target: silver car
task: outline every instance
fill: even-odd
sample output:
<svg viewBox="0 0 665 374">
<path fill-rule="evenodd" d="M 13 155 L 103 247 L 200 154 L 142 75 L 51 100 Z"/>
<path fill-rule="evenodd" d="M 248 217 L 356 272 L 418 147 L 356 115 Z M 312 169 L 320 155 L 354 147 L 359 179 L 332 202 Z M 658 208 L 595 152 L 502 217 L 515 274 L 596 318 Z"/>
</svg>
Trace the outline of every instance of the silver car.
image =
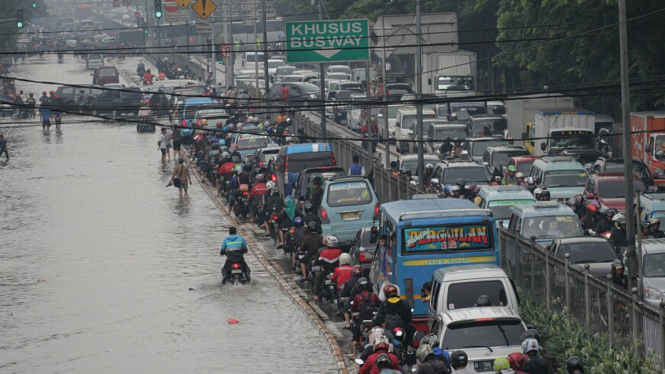
<svg viewBox="0 0 665 374">
<path fill-rule="evenodd" d="M 642 249 L 642 258 L 644 278 L 644 299 L 650 305 L 658 309 L 661 299 L 665 299 L 665 239 L 646 239 L 641 241 Z"/>
</svg>

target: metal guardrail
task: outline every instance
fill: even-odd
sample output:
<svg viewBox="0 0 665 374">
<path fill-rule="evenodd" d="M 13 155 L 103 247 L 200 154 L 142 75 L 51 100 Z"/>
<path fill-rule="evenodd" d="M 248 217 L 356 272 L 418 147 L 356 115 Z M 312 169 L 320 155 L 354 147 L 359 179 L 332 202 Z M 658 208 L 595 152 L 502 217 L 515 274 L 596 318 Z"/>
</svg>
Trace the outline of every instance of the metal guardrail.
<svg viewBox="0 0 665 374">
<path fill-rule="evenodd" d="M 569 262 L 569 255 L 563 260 L 555 257 L 546 249 L 530 240 L 515 236 L 501 227 L 498 229 L 501 252 L 501 265 L 506 272 L 529 298 L 542 302 L 548 310 L 552 309 L 565 312 L 572 317 L 590 333 L 605 336 L 610 344 L 622 347 L 633 347 L 634 340 L 641 343 L 640 348 L 645 355 L 650 351 L 660 358 L 661 368 L 665 369 L 665 311 L 665 303 L 661 303 L 660 310 L 656 310 L 639 299 L 637 289 L 628 290 L 620 288 L 613 284 L 611 274 L 604 279 L 594 278 L 590 273 L 588 264 L 581 270 Z"/>
</svg>

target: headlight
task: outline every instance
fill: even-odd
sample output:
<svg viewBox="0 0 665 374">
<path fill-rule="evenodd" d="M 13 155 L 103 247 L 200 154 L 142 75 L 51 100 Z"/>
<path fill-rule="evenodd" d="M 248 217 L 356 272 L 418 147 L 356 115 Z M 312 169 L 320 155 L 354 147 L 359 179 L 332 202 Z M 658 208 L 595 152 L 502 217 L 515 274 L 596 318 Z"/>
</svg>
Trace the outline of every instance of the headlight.
<svg viewBox="0 0 665 374">
<path fill-rule="evenodd" d="M 310 94 L 310 97 L 313 98 L 317 98 L 317 95 L 315 94 Z"/>
<path fill-rule="evenodd" d="M 656 167 L 654 167 L 653 172 L 654 174 L 657 173 L 663 174 L 665 172 L 661 169 Z"/>
<path fill-rule="evenodd" d="M 664 299 L 665 295 L 661 291 L 651 288 L 647 287 L 644 291 L 645 291 L 645 297 L 652 300 L 657 300 Z"/>
</svg>

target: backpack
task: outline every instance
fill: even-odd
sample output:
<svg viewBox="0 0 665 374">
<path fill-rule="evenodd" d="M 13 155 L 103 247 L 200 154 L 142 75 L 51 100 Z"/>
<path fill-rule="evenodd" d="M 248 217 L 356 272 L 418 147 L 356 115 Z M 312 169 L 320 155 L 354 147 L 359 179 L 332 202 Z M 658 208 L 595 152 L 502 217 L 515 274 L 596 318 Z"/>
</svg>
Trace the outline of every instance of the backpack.
<svg viewBox="0 0 665 374">
<path fill-rule="evenodd" d="M 358 309 L 359 313 L 359 321 L 361 322 L 367 320 L 372 320 L 374 317 L 374 312 L 376 308 L 372 300 L 371 293 L 366 297 L 361 293 L 362 300 L 360 304 Z"/>
<path fill-rule="evenodd" d="M 386 330 L 391 331 L 397 327 L 404 328 L 405 324 L 403 319 L 401 315 L 399 314 L 399 310 L 396 310 L 401 302 L 396 304 L 392 304 L 385 300 L 385 312 Z"/>
</svg>

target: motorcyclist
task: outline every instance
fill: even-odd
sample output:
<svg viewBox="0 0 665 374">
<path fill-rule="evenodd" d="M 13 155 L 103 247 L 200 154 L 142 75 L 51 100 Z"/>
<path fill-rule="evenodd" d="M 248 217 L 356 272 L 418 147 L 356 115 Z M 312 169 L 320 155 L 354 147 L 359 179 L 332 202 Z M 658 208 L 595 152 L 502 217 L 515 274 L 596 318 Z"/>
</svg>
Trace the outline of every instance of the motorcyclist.
<svg viewBox="0 0 665 374">
<path fill-rule="evenodd" d="M 586 214 L 586 208 L 584 205 L 584 199 L 582 195 L 583 194 L 578 194 L 571 198 L 568 202 L 568 204 L 578 217 L 581 220 Z"/>
<path fill-rule="evenodd" d="M 483 129 L 480 135 L 483 136 L 492 136 L 491 126 L 489 124 L 485 124 L 483 127 Z"/>
<path fill-rule="evenodd" d="M 656 217 L 654 217 L 650 219 L 651 227 L 651 235 L 655 238 L 665 238 L 665 234 L 664 232 L 659 230 L 660 226 L 660 219 Z"/>
<path fill-rule="evenodd" d="M 573 374 L 584 373 L 584 367 L 582 362 L 580 358 L 576 356 L 573 356 L 568 359 L 566 366 L 569 374 Z"/>
<path fill-rule="evenodd" d="M 293 226 L 293 220 L 297 217 L 302 217 L 301 213 L 296 209 L 295 203 L 293 199 L 289 198 L 284 200 L 284 208 L 278 215 L 277 222 L 280 227 L 279 233 L 280 243 L 277 247 L 277 249 L 283 248 L 285 239 L 284 234 L 282 229 L 287 229 Z"/>
<path fill-rule="evenodd" d="M 459 192 L 460 196 L 465 198 L 468 192 L 467 193 L 466 185 L 466 181 L 462 178 L 457 178 L 454 184 L 460 187 Z"/>
<path fill-rule="evenodd" d="M 551 198 L 550 191 L 548 190 L 544 190 L 541 194 L 541 201 L 550 201 L 550 196 Z"/>
<path fill-rule="evenodd" d="M 321 267 L 321 271 L 317 274 L 314 285 L 312 298 L 316 301 L 318 301 L 318 295 L 320 287 L 327 275 L 333 273 L 335 269 L 339 266 L 339 259 L 343 252 L 338 247 L 338 238 L 333 235 L 327 235 L 324 240 L 326 247 L 319 249 L 318 256 L 314 264 Z"/>
<path fill-rule="evenodd" d="M 640 230 L 639 234 L 641 239 L 653 239 L 653 237 L 651 233 L 650 222 L 646 220 L 644 220 L 640 222 Z"/>
<path fill-rule="evenodd" d="M 247 282 L 250 282 L 250 270 L 244 260 L 243 254 L 248 252 L 247 244 L 242 236 L 237 235 L 237 229 L 233 226 L 229 228 L 229 234 L 225 239 L 221 247 L 220 255 L 226 255 L 227 258 L 223 268 L 223 274 L 222 285 L 227 282 L 230 275 L 230 268 L 233 262 L 239 262 L 243 269 Z"/>
<path fill-rule="evenodd" d="M 528 356 L 527 356 L 520 352 L 513 352 L 508 355 L 508 360 L 510 364 L 511 369 L 515 371 L 516 374 L 529 374 L 525 372 L 523 370 L 523 364 L 528 360 Z"/>
<path fill-rule="evenodd" d="M 340 298 L 348 298 L 348 300 L 343 307 L 343 312 L 345 319 L 345 324 L 344 329 L 351 329 L 350 316 L 351 303 L 359 292 L 357 285 L 359 280 L 362 279 L 362 267 L 359 265 L 354 265 L 352 268 L 352 275 L 350 279 L 346 281 L 343 288 L 340 293 Z M 366 279 L 363 280 L 367 281 Z"/>
<path fill-rule="evenodd" d="M 458 157 L 461 156 L 462 152 L 463 152 L 461 140 L 457 137 L 455 137 L 453 141 L 454 142 L 454 146 L 451 152 L 453 154 Z"/>
<path fill-rule="evenodd" d="M 618 225 L 617 229 L 613 231 L 610 237 L 610 241 L 614 242 L 615 249 L 618 250 L 622 247 L 627 247 L 626 230 L 626 222 L 625 218 L 621 217 L 616 220 Z"/>
<path fill-rule="evenodd" d="M 219 187 L 220 192 L 227 192 L 227 187 L 226 182 L 231 180 L 233 173 L 233 168 L 235 167 L 235 163 L 233 163 L 230 155 L 225 151 L 222 156 L 223 163 L 218 169 L 219 184 L 220 188 Z"/>
<path fill-rule="evenodd" d="M 381 354 L 377 357 L 376 362 L 376 366 L 377 366 L 379 370 L 379 374 L 400 374 L 401 372 L 393 369 L 392 367 L 392 363 L 388 354 Z"/>
<path fill-rule="evenodd" d="M 598 225 L 601 221 L 601 217 L 597 213 L 598 208 L 595 204 L 589 203 L 586 208 L 586 214 L 581 218 L 580 222 L 582 226 L 583 230 L 587 231 L 588 230 L 593 230 L 598 227 Z"/>
<path fill-rule="evenodd" d="M 136 71 L 139 76 L 140 77 L 142 78 L 146 71 L 145 69 L 145 65 L 143 61 L 141 59 L 137 65 L 137 69 Z"/>
<path fill-rule="evenodd" d="M 624 290 L 628 288 L 628 277 L 624 272 L 625 268 L 624 264 L 621 260 L 617 259 L 612 262 L 610 272 L 612 276 L 612 281 L 614 285 L 620 287 Z"/>
<path fill-rule="evenodd" d="M 337 282 L 337 290 L 340 291 L 343 289 L 344 285 L 352 276 L 353 272 L 353 268 L 351 264 L 352 260 L 351 256 L 347 253 L 342 253 L 339 258 L 339 265 L 334 271 L 331 278 L 332 280 Z"/>
<path fill-rule="evenodd" d="M 454 370 L 454 374 L 471 374 L 476 372 L 470 369 L 466 368 L 468 364 L 468 356 L 465 352 L 460 350 L 456 350 L 450 354 L 451 362 L 451 366 Z"/>
<path fill-rule="evenodd" d="M 266 199 L 264 207 L 264 213 L 265 211 L 264 220 L 264 228 L 266 232 L 266 236 L 270 234 L 270 228 L 269 226 L 273 212 L 277 213 L 282 211 L 284 208 L 284 204 L 283 200 L 280 195 L 279 191 L 277 187 L 272 187 L 269 191 L 270 196 Z M 307 226 L 306 222 L 304 226 Z"/>
<path fill-rule="evenodd" d="M 350 305 L 350 309 L 351 313 L 359 313 L 352 329 L 353 336 L 352 339 L 354 350 L 354 355 L 356 352 L 356 347 L 362 332 L 362 321 L 371 320 L 374 318 L 374 312 L 377 311 L 381 303 L 377 295 L 372 292 L 372 284 L 365 278 L 360 278 L 356 284 L 356 294 L 351 294 L 350 297 L 351 302 Z"/>
<path fill-rule="evenodd" d="M 385 335 L 381 335 L 375 339 L 374 346 L 374 353 L 368 357 L 361 368 L 359 369 L 358 374 L 380 374 L 380 371 L 376 364 L 377 360 L 380 355 L 386 355 L 391 363 L 392 370 L 401 370 L 397 356 L 389 352 L 390 345 L 390 341 Z M 383 357 L 382 360 L 386 360 Z"/>
<path fill-rule="evenodd" d="M 311 222 L 307 224 L 308 234 L 304 239 L 301 246 L 301 251 L 305 253 L 305 255 L 301 263 L 301 283 L 304 283 L 306 281 L 307 271 L 307 265 L 315 255 L 316 256 L 318 251 L 324 244 L 323 240 L 323 236 L 319 234 L 319 227 L 315 223 Z"/>
<path fill-rule="evenodd" d="M 314 179 L 312 184 L 313 188 L 310 201 L 313 207 L 313 213 L 317 213 L 320 207 L 321 201 L 323 194 L 323 189 L 321 188 L 322 182 L 321 178 L 317 176 Z"/>
<path fill-rule="evenodd" d="M 400 299 L 397 287 L 393 284 L 387 283 L 383 288 L 386 299 L 380 306 L 378 314 L 384 316 L 386 323 L 386 328 L 390 330 L 396 327 L 403 328 L 407 333 L 405 344 L 407 346 L 411 346 L 411 343 L 415 329 L 411 324 L 412 318 L 411 308 L 405 300 Z"/>
<path fill-rule="evenodd" d="M 608 209 L 603 212 L 603 219 L 599 221 L 596 227 L 596 231 L 597 235 L 604 234 L 602 233 L 613 231 L 614 227 L 614 223 L 612 219 L 615 214 L 613 210 Z"/>
<path fill-rule="evenodd" d="M 318 228 L 318 232 L 321 233 L 321 225 L 322 223 L 320 219 L 314 210 L 314 208 L 312 204 L 308 202 L 309 203 L 305 203 L 304 207 L 305 215 L 303 218 L 305 224 L 309 224 L 311 222 L 315 222 Z"/>
<path fill-rule="evenodd" d="M 440 146 L 439 153 L 442 155 L 446 155 L 444 154 L 452 152 L 453 148 L 453 145 L 449 142 L 451 142 L 451 138 L 450 137 L 446 137 L 443 141 L 442 145 Z"/>
<path fill-rule="evenodd" d="M 532 338 L 526 338 L 522 343 L 522 350 L 524 354 L 528 356 L 528 360 L 523 364 L 523 368 L 527 373 L 534 374 L 549 374 L 548 365 L 546 361 L 542 357 L 538 356 L 539 350 L 539 344 L 537 340 Z"/>
<path fill-rule="evenodd" d="M 255 178 L 255 183 L 251 190 L 248 198 L 253 223 L 254 222 L 260 222 L 260 218 L 257 214 L 257 210 L 259 205 L 263 200 L 265 194 L 269 192 L 264 181 L 264 174 L 257 174 Z"/>
<path fill-rule="evenodd" d="M 517 181 L 516 176 L 516 169 L 514 165 L 510 165 L 507 167 L 507 171 L 502 182 L 502 185 L 516 185 Z"/>
<path fill-rule="evenodd" d="M 433 347 L 428 344 L 421 344 L 417 350 L 416 355 L 421 364 L 418 367 L 417 374 L 449 374 L 447 369 L 442 361 L 437 359 L 434 354 Z"/>
<path fill-rule="evenodd" d="M 526 187 L 527 186 L 525 180 L 524 174 L 521 172 L 517 172 L 516 175 L 517 182 L 516 182 L 518 186 L 522 187 Z"/>
</svg>

